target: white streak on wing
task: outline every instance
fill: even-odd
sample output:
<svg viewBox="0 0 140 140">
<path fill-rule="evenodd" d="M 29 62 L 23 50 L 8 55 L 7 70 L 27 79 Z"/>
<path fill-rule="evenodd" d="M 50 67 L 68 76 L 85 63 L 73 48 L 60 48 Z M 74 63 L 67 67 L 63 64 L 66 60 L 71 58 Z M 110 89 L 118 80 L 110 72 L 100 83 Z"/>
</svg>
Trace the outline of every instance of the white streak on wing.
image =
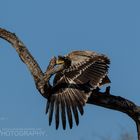
<svg viewBox="0 0 140 140">
<path fill-rule="evenodd" d="M 67 69 L 66 69 L 62 72 L 64 75 L 64 77 L 65 81 L 71 84 L 77 84 L 73 81 L 76 79 L 78 80 L 78 78 L 81 74 L 82 75 L 83 72 L 87 70 L 85 69 L 87 69 L 97 61 L 94 61 L 88 64 L 89 60 L 90 59 L 86 59 L 85 61 L 77 63 L 78 64 L 73 64 Z M 68 77 L 65 77 L 65 72 L 70 73 L 68 72 L 76 71 L 74 70 L 78 70 L 75 72 L 79 74 L 76 74 L 73 78 L 69 79 Z M 100 84 L 107 74 L 108 72 L 107 70 L 102 76 L 102 78 L 101 76 L 99 81 L 95 86 L 94 84 L 94 89 L 100 86 Z M 87 64 L 83 69 L 79 70 L 79 67 L 86 64 L 87 62 Z M 104 62 L 104 60 L 100 59 L 99 60 L 100 62 Z M 63 77 L 63 76 L 59 79 L 61 80 Z M 66 88 L 65 93 L 67 90 Z"/>
<path fill-rule="evenodd" d="M 74 80 L 82 74 L 82 72 L 83 72 L 88 68 L 96 62 L 92 62 L 94 63 L 91 63 L 81 70 L 79 71 L 79 75 L 78 73 L 75 77 L 71 78 Z M 80 63 L 80 67 L 82 64 L 83 63 Z"/>
<path fill-rule="evenodd" d="M 76 82 L 73 81 L 73 79 L 67 78 L 67 79 L 70 84 L 74 84 L 77 85 Z M 84 95 L 86 95 L 86 99 L 87 98 L 91 95 L 92 91 L 91 91 L 87 94 Z M 81 90 L 81 94 L 85 94 L 83 92 Z M 74 92 L 72 88 L 71 88 L 69 89 L 73 91 L 74 94 Z M 75 90 L 79 90 L 77 89 L 75 88 Z M 87 101 L 87 99 L 85 100 Z"/>
</svg>

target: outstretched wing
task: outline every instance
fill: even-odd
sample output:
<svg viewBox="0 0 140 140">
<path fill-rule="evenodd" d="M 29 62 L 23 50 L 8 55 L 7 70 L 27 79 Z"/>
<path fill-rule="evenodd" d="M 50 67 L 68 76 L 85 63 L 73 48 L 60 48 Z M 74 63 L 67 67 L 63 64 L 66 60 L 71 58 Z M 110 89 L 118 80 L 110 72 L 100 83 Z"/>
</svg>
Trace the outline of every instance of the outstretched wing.
<svg viewBox="0 0 140 140">
<path fill-rule="evenodd" d="M 73 121 L 72 116 L 74 116 L 76 124 L 77 126 L 79 123 L 79 119 L 78 110 L 82 116 L 84 112 L 83 109 L 83 107 L 85 104 L 89 96 L 90 92 L 89 93 L 90 89 L 88 88 L 88 84 L 79 85 L 74 82 L 71 83 L 69 79 L 64 75 L 54 87 L 53 86 L 52 93 L 53 93 L 48 101 L 46 109 L 46 113 L 50 112 L 49 113 L 49 125 L 51 125 L 54 109 L 55 111 L 55 115 L 56 129 L 58 129 L 59 123 L 59 116 L 61 111 L 61 116 L 63 128 L 64 130 L 66 127 L 66 115 L 67 113 L 70 128 L 72 128 L 73 124 Z M 87 88 L 85 89 L 82 87 L 86 87 L 87 85 Z"/>
<path fill-rule="evenodd" d="M 70 67 L 64 70 L 60 73 L 57 73 L 54 80 L 54 84 L 53 93 L 50 98 L 48 102 L 46 112 L 49 112 L 49 124 L 51 125 L 53 113 L 55 109 L 56 130 L 58 128 L 59 124 L 59 112 L 61 112 L 61 115 L 63 127 L 64 130 L 66 127 L 66 112 L 68 119 L 70 128 L 72 128 L 73 122 L 72 115 L 72 111 L 77 125 L 79 124 L 78 109 L 81 114 L 83 114 L 83 107 L 87 101 L 89 96 L 91 92 L 91 88 L 95 89 L 101 85 L 102 81 L 106 78 L 110 61 L 109 60 L 106 56 L 94 54 L 95 55 L 89 55 L 85 54 L 87 55 L 82 55 L 80 60 L 79 62 L 75 59 Z M 79 55 L 78 55 L 74 57 L 76 58 L 81 56 Z"/>
<path fill-rule="evenodd" d="M 100 56 L 96 56 L 92 58 L 87 59 L 84 61 L 71 66 L 70 68 L 65 70 L 64 73 L 64 74 L 66 77 L 71 79 L 78 84 L 82 84 L 88 82 L 90 82 L 90 85 L 95 89 L 98 85 L 98 87 L 103 84 L 105 84 L 109 82 L 110 82 L 107 76 L 109 66 L 110 62 L 108 58 L 106 56 L 102 55 Z"/>
</svg>

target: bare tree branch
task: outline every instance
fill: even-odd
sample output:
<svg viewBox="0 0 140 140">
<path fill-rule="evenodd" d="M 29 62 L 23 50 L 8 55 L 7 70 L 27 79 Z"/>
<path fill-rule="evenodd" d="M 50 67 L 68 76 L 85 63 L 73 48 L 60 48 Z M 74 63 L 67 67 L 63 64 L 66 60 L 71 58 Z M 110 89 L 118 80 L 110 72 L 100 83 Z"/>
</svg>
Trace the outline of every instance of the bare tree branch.
<svg viewBox="0 0 140 140">
<path fill-rule="evenodd" d="M 35 82 L 36 81 L 40 80 L 43 76 L 43 73 L 39 66 L 32 55 L 31 54 L 27 49 L 25 46 L 15 34 L 7 31 L 5 29 L 1 29 L 0 27 L 0 37 L 6 40 L 10 43 L 12 44 L 12 45 L 16 50 L 19 55 L 19 56 L 23 62 L 27 65 L 34 78 Z"/>
<path fill-rule="evenodd" d="M 15 48 L 21 59 L 27 66 L 29 69 L 33 77 L 37 88 L 43 97 L 48 98 L 47 93 L 51 87 L 48 81 L 52 74 L 54 74 L 56 71 L 55 67 L 54 69 L 55 63 L 55 57 L 51 59 L 51 60 L 46 72 L 44 73 L 43 73 L 38 64 L 22 42 L 19 39 L 15 34 L 8 31 L 4 29 L 0 28 L 0 37 L 6 40 L 10 43 L 11 43 L 14 48 Z M 128 100 L 119 96 L 115 96 L 110 94 L 110 87 L 107 87 L 106 91 L 103 93 L 98 90 L 94 91 L 89 98 L 87 103 L 96 105 L 115 110 L 125 113 L 135 121 L 137 127 L 138 139 L 139 140 L 140 140 L 140 107 Z"/>
<path fill-rule="evenodd" d="M 131 101 L 119 96 L 116 96 L 109 94 L 108 95 L 110 87 L 107 87 L 106 91 L 103 93 L 99 91 L 95 91 L 90 97 L 87 103 L 96 105 L 101 106 L 105 108 L 116 110 L 122 112 L 126 114 L 134 120 L 136 124 L 137 128 L 138 136 L 138 140 L 140 140 L 140 107 L 136 105 L 136 104 Z"/>
<path fill-rule="evenodd" d="M 44 75 L 41 69 L 36 61 L 29 51 L 27 49 L 25 46 L 15 34 L 8 31 L 4 29 L 0 28 L 0 37 L 8 41 L 16 50 L 18 54 L 22 61 L 26 64 L 32 75 L 34 79 L 36 85 L 39 91 L 41 91 L 41 89 L 38 84 L 38 83 L 42 81 Z M 41 92 L 40 92 L 41 94 L 43 93 Z"/>
</svg>

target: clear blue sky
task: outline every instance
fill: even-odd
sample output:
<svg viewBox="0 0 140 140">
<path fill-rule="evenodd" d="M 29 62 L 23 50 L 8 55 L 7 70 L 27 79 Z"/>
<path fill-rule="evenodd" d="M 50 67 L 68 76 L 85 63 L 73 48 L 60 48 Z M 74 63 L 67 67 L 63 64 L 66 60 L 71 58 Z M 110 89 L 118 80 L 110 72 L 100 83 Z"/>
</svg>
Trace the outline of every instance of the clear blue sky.
<svg viewBox="0 0 140 140">
<path fill-rule="evenodd" d="M 22 1 L 16 0 L 0 0 L 0 26 L 16 33 L 22 40 L 39 63 L 42 69 L 45 70 L 51 57 L 61 54 L 62 55 L 74 50 L 91 50 L 106 54 L 111 58 L 111 64 L 109 74 L 112 82 L 111 89 L 112 94 L 125 97 L 140 105 L 139 81 L 140 77 L 140 8 L 140 2 L 137 0 L 133 1 L 127 0 L 81 0 L 35 0 L 26 0 Z M 6 42 L 0 39 L 0 130 L 3 128 L 17 129 L 24 128 L 22 129 L 32 128 L 45 130 L 47 136 L 14 137 L 14 136 L 9 137 L 3 136 L 2 139 L 9 139 L 13 140 L 20 139 L 25 139 L 36 140 L 40 139 L 45 140 L 66 140 L 76 139 L 79 140 L 101 140 L 100 137 L 114 138 L 112 140 L 118 140 L 119 135 L 124 131 L 128 131 L 133 133 L 136 137 L 136 130 L 134 122 L 124 114 L 114 111 L 91 105 L 87 105 L 85 108 L 85 113 L 83 117 L 80 117 L 80 124 L 77 128 L 75 125 L 71 131 L 69 128 L 65 131 L 63 131 L 61 126 L 56 132 L 54 124 L 50 127 L 48 125 L 48 119 L 45 113 L 46 100 L 40 96 L 35 87 L 34 82 L 27 68 L 21 61 L 13 48 Z"/>
</svg>

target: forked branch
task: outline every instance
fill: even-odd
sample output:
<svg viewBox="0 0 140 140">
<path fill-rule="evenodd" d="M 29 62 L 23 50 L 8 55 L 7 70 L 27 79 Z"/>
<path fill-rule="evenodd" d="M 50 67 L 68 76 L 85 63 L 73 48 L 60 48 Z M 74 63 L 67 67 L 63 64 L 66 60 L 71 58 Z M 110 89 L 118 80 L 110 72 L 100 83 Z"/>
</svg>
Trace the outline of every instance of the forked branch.
<svg viewBox="0 0 140 140">
<path fill-rule="evenodd" d="M 14 48 L 15 48 L 21 59 L 27 66 L 29 69 L 33 77 L 37 88 L 43 97 L 47 98 L 47 94 L 44 92 L 47 92 L 51 87 L 48 80 L 51 76 L 53 74 L 56 72 L 56 69 L 54 68 L 55 64 L 55 57 L 51 59 L 50 63 L 46 72 L 44 73 L 43 73 L 38 64 L 30 53 L 25 46 L 15 34 L 8 31 L 4 29 L 0 28 L 0 37 L 6 40 L 10 43 L 11 43 Z M 140 107 L 128 100 L 119 96 L 115 96 L 110 94 L 110 89 L 111 88 L 107 87 L 106 91 L 103 93 L 97 90 L 91 95 L 87 103 L 96 105 L 115 110 L 125 113 L 132 118 L 135 122 L 137 127 L 138 139 L 139 140 L 140 140 Z"/>
</svg>

